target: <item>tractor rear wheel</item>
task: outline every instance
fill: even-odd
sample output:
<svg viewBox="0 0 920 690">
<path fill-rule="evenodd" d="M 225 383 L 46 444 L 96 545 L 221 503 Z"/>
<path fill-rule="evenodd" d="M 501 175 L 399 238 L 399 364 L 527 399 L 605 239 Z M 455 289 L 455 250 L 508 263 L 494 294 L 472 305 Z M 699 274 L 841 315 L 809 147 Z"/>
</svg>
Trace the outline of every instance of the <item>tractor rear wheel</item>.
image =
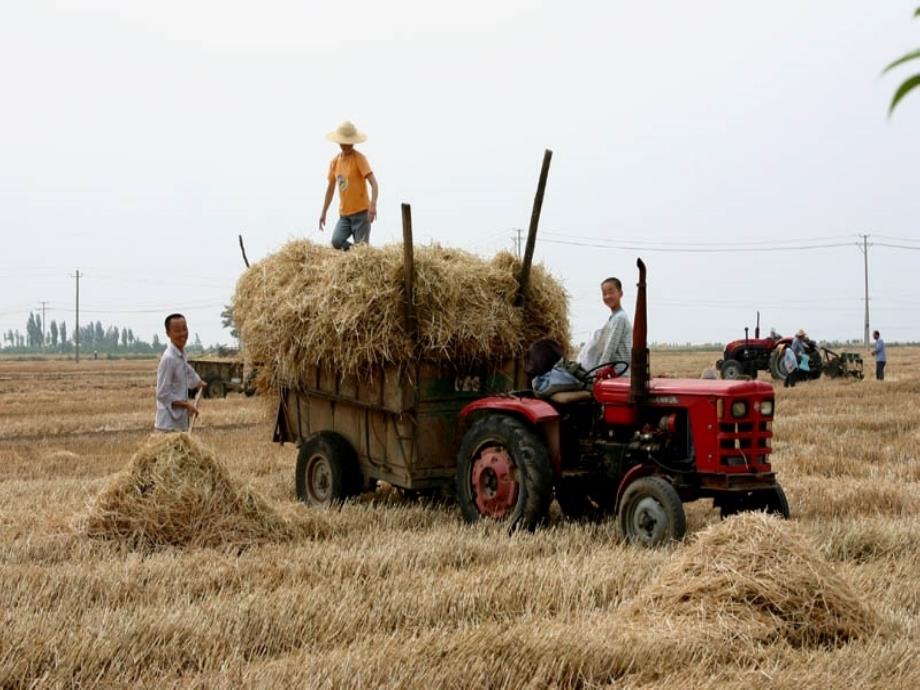
<svg viewBox="0 0 920 690">
<path fill-rule="evenodd" d="M 629 542 L 651 547 L 682 539 L 686 532 L 686 518 L 681 499 L 672 485 L 662 477 L 650 476 L 637 479 L 628 486 L 622 497 L 619 510 L 619 525 L 622 536 Z"/>
<path fill-rule="evenodd" d="M 717 501 L 720 509 L 720 515 L 723 519 L 742 512 L 753 512 L 762 511 L 771 514 L 781 515 L 785 519 L 789 519 L 790 511 L 787 498 L 781 486 L 777 484 L 774 488 L 723 496 Z"/>
<path fill-rule="evenodd" d="M 739 361 L 732 359 L 724 360 L 720 368 L 721 378 L 728 380 L 735 380 L 740 379 L 744 372 L 742 365 Z"/>
<path fill-rule="evenodd" d="M 332 431 L 323 431 L 311 435 L 303 444 L 298 453 L 295 474 L 295 485 L 297 497 L 306 504 L 319 506 L 336 504 L 360 492 L 360 471 L 355 451 L 344 437 Z"/>
<path fill-rule="evenodd" d="M 784 351 L 784 347 L 777 347 L 771 354 L 769 360 L 769 370 L 774 380 L 785 380 L 787 375 L 784 365 L 783 359 Z"/>
<path fill-rule="evenodd" d="M 490 414 L 476 420 L 464 436 L 457 459 L 456 489 L 461 510 L 466 521 L 473 522 L 483 519 L 491 519 L 509 523 L 512 528 L 520 526 L 531 530 L 545 520 L 552 496 L 552 471 L 548 451 L 543 441 L 524 422 L 504 414 Z"/>
</svg>

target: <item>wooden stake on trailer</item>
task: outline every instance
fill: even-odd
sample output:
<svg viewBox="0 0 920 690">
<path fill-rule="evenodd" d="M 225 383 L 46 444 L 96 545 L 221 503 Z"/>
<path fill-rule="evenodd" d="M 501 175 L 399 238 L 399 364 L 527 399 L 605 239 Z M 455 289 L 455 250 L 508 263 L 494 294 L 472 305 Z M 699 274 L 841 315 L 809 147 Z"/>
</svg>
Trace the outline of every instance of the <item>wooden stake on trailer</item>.
<svg viewBox="0 0 920 690">
<path fill-rule="evenodd" d="M 238 235 L 240 249 L 242 254 L 242 257 L 246 267 L 249 269 L 250 265 L 243 242 L 243 238 L 241 234 Z"/>
<path fill-rule="evenodd" d="M 523 307 L 526 295 L 535 245 L 537 229 L 539 221 L 552 153 L 550 149 L 545 149 L 539 180 L 534 201 L 531 219 L 528 234 L 526 247 L 522 264 L 518 290 L 515 301 L 516 306 Z"/>
<path fill-rule="evenodd" d="M 402 214 L 404 269 L 405 315 L 405 322 L 406 328 L 413 341 L 417 341 L 417 323 L 414 304 L 414 284 L 415 280 L 414 269 L 414 260 L 411 209 L 410 204 L 405 203 L 401 205 Z"/>
</svg>

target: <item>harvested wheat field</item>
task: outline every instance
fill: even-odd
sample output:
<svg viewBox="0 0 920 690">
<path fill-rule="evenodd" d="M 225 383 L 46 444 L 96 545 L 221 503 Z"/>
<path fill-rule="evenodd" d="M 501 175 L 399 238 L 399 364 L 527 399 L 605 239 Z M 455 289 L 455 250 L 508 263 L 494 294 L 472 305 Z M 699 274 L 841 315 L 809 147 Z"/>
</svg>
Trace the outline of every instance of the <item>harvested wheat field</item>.
<svg viewBox="0 0 920 690">
<path fill-rule="evenodd" d="M 550 528 L 510 536 L 492 525 L 465 526 L 456 506 L 413 503 L 392 494 L 366 496 L 337 510 L 313 511 L 293 501 L 294 448 L 270 444 L 272 421 L 263 402 L 237 395 L 206 401 L 194 436 L 151 436 L 155 362 L 0 362 L 0 687 L 55 686 L 542 688 L 547 687 L 852 687 L 920 687 L 920 382 L 920 349 L 890 347 L 889 381 L 822 381 L 777 390 L 774 462 L 789 496 L 794 519 L 788 523 L 756 514 L 722 520 L 707 503 L 688 506 L 688 540 L 656 552 L 622 545 L 613 522 L 596 525 L 555 521 Z M 718 354 L 652 353 L 652 372 L 697 376 Z"/>
</svg>

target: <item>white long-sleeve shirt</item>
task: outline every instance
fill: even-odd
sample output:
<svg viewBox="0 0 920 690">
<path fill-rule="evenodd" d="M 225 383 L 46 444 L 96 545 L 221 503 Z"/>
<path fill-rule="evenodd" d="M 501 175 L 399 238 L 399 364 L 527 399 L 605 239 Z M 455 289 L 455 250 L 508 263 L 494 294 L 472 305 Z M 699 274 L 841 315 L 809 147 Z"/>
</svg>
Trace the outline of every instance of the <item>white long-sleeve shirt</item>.
<svg viewBox="0 0 920 690">
<path fill-rule="evenodd" d="M 188 427 L 188 411 L 184 408 L 173 408 L 172 401 L 188 401 L 188 390 L 198 386 L 201 379 L 187 361 L 184 353 L 170 342 L 161 357 L 157 372 L 155 428 L 162 431 L 186 431 Z"/>
<path fill-rule="evenodd" d="M 584 346 L 576 359 L 587 371 L 601 364 L 613 361 L 631 362 L 632 336 L 632 329 L 630 321 L 624 310 L 620 308 L 612 313 L 604 327 L 595 332 L 593 336 Z"/>
</svg>

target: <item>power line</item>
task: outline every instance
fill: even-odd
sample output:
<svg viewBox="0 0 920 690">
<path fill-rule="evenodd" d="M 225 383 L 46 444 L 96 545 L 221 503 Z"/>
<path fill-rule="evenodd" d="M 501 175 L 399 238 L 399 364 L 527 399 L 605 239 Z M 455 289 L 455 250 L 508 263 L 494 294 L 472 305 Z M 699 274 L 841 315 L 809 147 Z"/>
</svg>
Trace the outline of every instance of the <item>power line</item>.
<svg viewBox="0 0 920 690">
<path fill-rule="evenodd" d="M 879 242 L 874 242 L 873 245 L 876 246 L 904 249 L 911 250 L 920 250 L 920 246 L 911 246 Z"/>
<path fill-rule="evenodd" d="M 899 241 L 903 241 L 915 243 L 920 243 L 920 238 L 915 238 L 899 236 L 893 236 L 881 234 L 876 234 L 875 237 L 891 240 Z"/>
<path fill-rule="evenodd" d="M 832 240 L 856 239 L 854 235 L 845 235 L 841 234 L 803 238 L 795 238 L 784 240 L 746 240 L 693 241 L 677 240 L 656 241 L 630 238 L 623 238 L 619 240 L 609 240 L 592 236 L 584 236 L 552 231 L 542 231 L 541 238 L 546 236 L 605 243 L 617 242 L 623 244 L 649 246 L 683 247 L 716 248 L 741 246 L 739 247 L 753 247 L 765 245 L 793 245 L 823 243 Z"/>
<path fill-rule="evenodd" d="M 663 247 L 641 246 L 623 243 L 621 244 L 589 242 L 578 242 L 543 238 L 542 242 L 565 245 L 628 251 L 658 252 L 667 253 L 738 253 L 761 252 L 798 251 L 843 247 L 854 247 L 856 242 L 818 244 L 805 246 L 774 246 L 752 247 L 739 247 L 735 248 L 721 247 L 704 248 L 700 247 Z"/>
</svg>

